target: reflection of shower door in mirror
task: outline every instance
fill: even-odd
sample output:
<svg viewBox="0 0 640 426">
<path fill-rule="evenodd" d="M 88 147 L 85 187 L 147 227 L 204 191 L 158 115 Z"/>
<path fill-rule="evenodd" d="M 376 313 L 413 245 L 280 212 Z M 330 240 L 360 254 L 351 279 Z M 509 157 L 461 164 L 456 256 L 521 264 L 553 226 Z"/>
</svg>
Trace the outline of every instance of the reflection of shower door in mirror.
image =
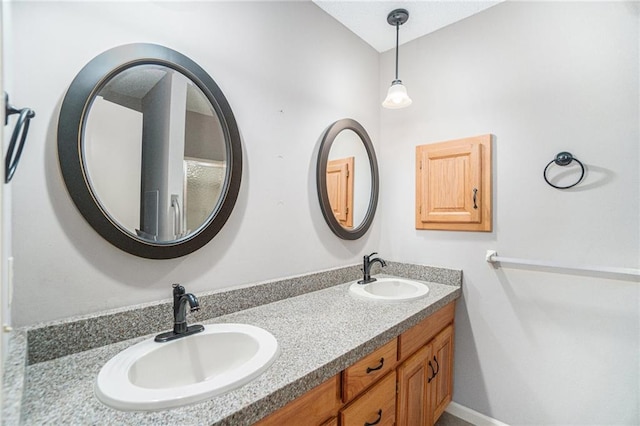
<svg viewBox="0 0 640 426">
<path fill-rule="evenodd" d="M 336 159 L 328 161 L 327 166 L 327 190 L 329 199 L 333 213 L 340 225 L 346 228 L 353 228 L 353 193 L 354 171 L 354 157 L 348 157 L 346 158 Z"/>
<path fill-rule="evenodd" d="M 215 209 L 211 204 L 211 200 L 218 200 L 221 194 L 226 172 L 226 161 L 206 160 L 199 158 L 187 158 L 183 161 L 185 170 L 184 179 L 184 226 L 186 226 L 186 234 L 196 230 L 205 222 Z"/>
</svg>

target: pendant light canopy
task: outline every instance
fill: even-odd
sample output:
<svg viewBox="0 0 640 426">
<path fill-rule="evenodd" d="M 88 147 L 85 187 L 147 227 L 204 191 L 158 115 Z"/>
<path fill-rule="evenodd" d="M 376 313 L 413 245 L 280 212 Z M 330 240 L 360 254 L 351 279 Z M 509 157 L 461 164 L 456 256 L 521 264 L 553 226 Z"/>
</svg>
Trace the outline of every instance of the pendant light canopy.
<svg viewBox="0 0 640 426">
<path fill-rule="evenodd" d="M 410 13 L 405 9 L 396 9 L 389 13 L 387 20 L 388 23 L 396 27 L 396 58 L 395 77 L 388 91 L 386 99 L 383 101 L 382 106 L 391 109 L 397 109 L 406 107 L 411 105 L 412 101 L 409 97 L 406 89 L 402 82 L 398 77 L 398 56 L 399 34 L 399 27 L 407 21 Z"/>
</svg>

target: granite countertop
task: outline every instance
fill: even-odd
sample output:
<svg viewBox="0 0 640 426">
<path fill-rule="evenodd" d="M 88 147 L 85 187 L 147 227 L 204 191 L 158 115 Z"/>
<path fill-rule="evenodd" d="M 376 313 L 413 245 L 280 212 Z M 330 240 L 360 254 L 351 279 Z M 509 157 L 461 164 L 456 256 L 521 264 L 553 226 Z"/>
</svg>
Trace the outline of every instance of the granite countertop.
<svg viewBox="0 0 640 426">
<path fill-rule="evenodd" d="M 349 295 L 347 283 L 222 316 L 202 323 L 244 323 L 259 326 L 271 332 L 278 340 L 281 350 L 279 357 L 269 369 L 255 380 L 237 389 L 204 402 L 174 409 L 155 412 L 123 412 L 109 408 L 98 401 L 93 392 L 95 379 L 102 366 L 112 357 L 129 346 L 152 336 L 145 336 L 30 365 L 26 369 L 26 378 L 20 423 L 28 425 L 53 424 L 127 424 L 144 425 L 167 424 L 196 425 L 250 425 L 333 376 L 383 344 L 394 338 L 461 295 L 461 287 L 429 282 L 430 291 L 427 297 L 414 301 L 398 303 L 380 303 L 357 299 Z"/>
</svg>

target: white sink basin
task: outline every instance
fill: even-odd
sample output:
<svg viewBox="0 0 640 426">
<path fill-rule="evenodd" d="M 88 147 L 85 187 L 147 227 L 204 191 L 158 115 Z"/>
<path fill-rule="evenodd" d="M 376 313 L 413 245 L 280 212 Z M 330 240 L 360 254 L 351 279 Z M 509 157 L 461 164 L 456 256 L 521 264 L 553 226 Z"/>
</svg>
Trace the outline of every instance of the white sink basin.
<svg viewBox="0 0 640 426">
<path fill-rule="evenodd" d="M 399 278 L 378 278 L 374 282 L 366 284 L 359 284 L 355 281 L 349 288 L 350 293 L 355 297 L 370 300 L 389 302 L 398 302 L 414 300 L 427 296 L 430 288 L 424 283 L 412 280 Z"/>
<path fill-rule="evenodd" d="M 214 324 L 205 326 L 205 330 L 199 333 L 160 344 L 152 338 L 139 343 L 121 352 L 106 363 L 98 375 L 95 388 L 96 395 L 100 401 L 116 409 L 134 411 L 167 409 L 202 401 L 246 384 L 264 372 L 274 361 L 279 353 L 278 342 L 272 334 L 259 327 L 243 324 Z"/>
</svg>

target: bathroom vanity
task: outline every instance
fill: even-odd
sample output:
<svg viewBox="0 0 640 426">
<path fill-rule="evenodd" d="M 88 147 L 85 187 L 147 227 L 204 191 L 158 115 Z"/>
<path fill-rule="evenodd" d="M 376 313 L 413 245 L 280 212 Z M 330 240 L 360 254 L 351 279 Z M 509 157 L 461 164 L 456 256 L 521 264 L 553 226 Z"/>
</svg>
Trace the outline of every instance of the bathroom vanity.
<svg viewBox="0 0 640 426">
<path fill-rule="evenodd" d="M 390 341 L 314 389 L 258 423 L 257 426 L 276 426 L 286 424 L 298 424 L 328 426 L 339 424 L 343 426 L 378 425 L 433 425 L 452 398 L 453 370 L 453 342 L 455 302 L 451 302 L 396 338 Z"/>
<path fill-rule="evenodd" d="M 47 334 L 57 334 L 60 347 L 70 347 L 92 332 L 79 335 L 78 330 L 90 330 L 93 322 L 101 324 L 102 336 L 112 335 L 125 324 L 130 329 L 152 320 L 153 311 L 170 310 L 170 304 L 164 302 L 123 311 L 40 326 L 20 331 L 27 334 L 25 346 L 29 348 L 29 362 L 24 369 L 23 394 L 18 408 L 4 411 L 15 415 L 4 419 L 5 424 L 136 424 L 227 425 L 322 424 L 328 421 L 344 425 L 374 423 L 380 418 L 379 424 L 433 424 L 451 398 L 454 306 L 461 293 L 462 271 L 388 262 L 385 272 L 391 275 L 426 282 L 430 292 L 423 298 L 396 303 L 382 303 L 353 297 L 348 288 L 360 273 L 358 265 L 217 293 L 198 295 L 203 312 L 213 316 L 223 302 L 228 307 L 236 297 L 240 304 L 229 313 L 207 319 L 201 316 L 189 319 L 190 323 L 250 324 L 267 330 L 275 336 L 281 349 L 280 355 L 264 373 L 249 383 L 203 402 L 161 411 L 133 412 L 115 410 L 101 403 L 93 394 L 98 372 L 107 361 L 125 349 L 162 331 L 160 327 L 150 334 L 100 346 L 51 357 L 51 351 L 40 353 Z M 261 303 L 247 308 L 248 299 L 259 291 Z M 21 392 L 19 381 L 14 379 L 14 387 L 6 390 L 8 394 Z M 294 295 L 273 294 L 282 291 L 299 291 L 303 288 L 305 292 Z M 305 420 L 299 422 L 293 417 L 302 414 Z"/>
</svg>

